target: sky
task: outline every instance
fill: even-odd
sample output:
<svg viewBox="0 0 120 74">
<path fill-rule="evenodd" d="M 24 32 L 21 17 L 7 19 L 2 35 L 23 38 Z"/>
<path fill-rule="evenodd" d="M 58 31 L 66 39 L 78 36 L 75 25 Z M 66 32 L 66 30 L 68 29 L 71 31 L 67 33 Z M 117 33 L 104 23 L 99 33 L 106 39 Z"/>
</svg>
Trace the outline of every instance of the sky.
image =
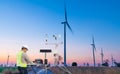
<svg viewBox="0 0 120 74">
<path fill-rule="evenodd" d="M 54 52 L 54 45 L 45 45 L 45 39 L 47 38 L 49 43 L 56 43 L 63 42 L 63 37 L 64 25 L 60 23 L 65 20 L 64 17 L 64 0 L 0 0 L 0 63 L 6 63 L 7 57 L 9 54 L 10 56 L 10 63 L 15 63 L 16 61 L 16 55 L 21 49 L 22 45 L 26 45 L 29 46 L 29 50 L 27 54 L 28 54 L 32 61 L 33 59 L 39 58 L 44 59 L 44 54 L 39 52 L 41 48 L 42 49 L 45 48 L 49 48 L 53 50 Z M 118 0 L 66 0 L 67 5 L 67 9 L 68 21 L 74 33 L 72 34 L 68 28 L 67 29 L 67 63 L 71 63 L 74 61 L 79 63 L 82 64 L 85 62 L 89 62 L 89 63 L 93 64 L 92 53 L 92 45 L 91 47 L 92 40 L 92 36 L 94 36 L 96 48 L 95 54 L 96 52 L 96 59 L 97 63 L 101 63 L 101 58 L 100 54 L 101 48 L 103 49 L 104 53 L 104 59 L 109 59 L 111 64 L 111 54 L 116 60 L 116 61 L 120 62 L 120 54 L 119 56 L 120 48 L 120 1 Z M 63 56 L 63 45 L 59 45 L 57 49 L 58 53 Z M 53 62 L 53 53 L 49 53 L 48 56 L 49 62 Z M 61 36 L 56 42 L 52 36 L 54 34 L 58 36 L 61 35 Z"/>
</svg>

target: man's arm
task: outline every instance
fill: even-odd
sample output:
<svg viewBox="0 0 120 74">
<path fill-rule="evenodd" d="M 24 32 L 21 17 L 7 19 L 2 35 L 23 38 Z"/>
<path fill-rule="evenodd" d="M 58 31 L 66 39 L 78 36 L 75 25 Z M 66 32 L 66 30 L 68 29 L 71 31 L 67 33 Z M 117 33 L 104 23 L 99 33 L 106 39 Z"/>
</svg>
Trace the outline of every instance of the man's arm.
<svg viewBox="0 0 120 74">
<path fill-rule="evenodd" d="M 23 56 L 25 60 L 28 64 L 33 64 L 33 63 L 29 58 L 26 53 L 23 53 Z"/>
</svg>

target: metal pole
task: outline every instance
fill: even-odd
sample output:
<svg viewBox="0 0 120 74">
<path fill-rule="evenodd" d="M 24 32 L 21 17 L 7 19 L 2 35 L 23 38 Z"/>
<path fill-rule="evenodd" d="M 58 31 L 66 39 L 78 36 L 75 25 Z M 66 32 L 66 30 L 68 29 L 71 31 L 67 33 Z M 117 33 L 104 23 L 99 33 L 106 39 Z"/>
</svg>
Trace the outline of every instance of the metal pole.
<svg viewBox="0 0 120 74">
<path fill-rule="evenodd" d="M 45 60 L 46 58 L 46 51 L 45 53 Z"/>
<path fill-rule="evenodd" d="M 8 54 L 7 62 L 7 66 L 8 66 L 9 60 L 9 56 Z"/>
<path fill-rule="evenodd" d="M 66 21 L 64 24 L 64 66 L 67 66 L 66 61 Z"/>
<path fill-rule="evenodd" d="M 102 62 L 103 65 L 103 56 L 101 56 Z"/>
<path fill-rule="evenodd" d="M 94 47 L 93 45 L 93 56 L 94 68 L 96 65 L 95 56 Z"/>
<path fill-rule="evenodd" d="M 103 65 L 103 50 L 101 48 L 101 61 Z"/>
<path fill-rule="evenodd" d="M 112 55 L 111 56 L 112 65 L 112 67 L 114 63 L 114 59 Z"/>
<path fill-rule="evenodd" d="M 45 53 L 45 57 L 44 62 L 46 68 L 46 51 Z"/>
</svg>

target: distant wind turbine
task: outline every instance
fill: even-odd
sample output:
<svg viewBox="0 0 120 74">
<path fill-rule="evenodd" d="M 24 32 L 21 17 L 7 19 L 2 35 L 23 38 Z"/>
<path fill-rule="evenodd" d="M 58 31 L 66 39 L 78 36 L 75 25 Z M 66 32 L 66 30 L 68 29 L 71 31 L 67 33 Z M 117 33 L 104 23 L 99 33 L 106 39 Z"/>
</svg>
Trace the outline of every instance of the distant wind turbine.
<svg viewBox="0 0 120 74">
<path fill-rule="evenodd" d="M 92 44 L 91 44 L 93 48 L 93 56 L 94 68 L 96 65 L 95 55 L 96 45 L 95 47 L 94 37 L 92 37 Z"/>
<path fill-rule="evenodd" d="M 111 55 L 111 59 L 112 65 L 112 67 L 115 61 L 113 55 Z"/>
<path fill-rule="evenodd" d="M 66 27 L 68 27 L 71 32 L 73 32 L 71 27 L 70 26 L 68 22 L 67 16 L 66 3 L 65 1 L 64 4 L 64 9 L 65 13 L 64 11 L 65 17 L 65 21 L 60 24 L 64 24 L 64 66 L 67 66 L 66 61 Z"/>
<path fill-rule="evenodd" d="M 103 49 L 101 47 L 101 59 L 103 65 L 103 60 L 104 56 Z"/>
<path fill-rule="evenodd" d="M 9 63 L 9 58 L 10 56 L 8 54 L 7 61 L 7 67 Z"/>
</svg>

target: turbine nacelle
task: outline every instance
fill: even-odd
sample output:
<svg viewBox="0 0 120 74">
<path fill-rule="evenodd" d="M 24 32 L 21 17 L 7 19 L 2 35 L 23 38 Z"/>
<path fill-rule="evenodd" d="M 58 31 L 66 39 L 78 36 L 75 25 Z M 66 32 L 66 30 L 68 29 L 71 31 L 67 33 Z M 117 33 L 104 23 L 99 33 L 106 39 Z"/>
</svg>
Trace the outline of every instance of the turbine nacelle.
<svg viewBox="0 0 120 74">
<path fill-rule="evenodd" d="M 61 24 L 66 24 L 66 22 L 61 22 Z"/>
</svg>

